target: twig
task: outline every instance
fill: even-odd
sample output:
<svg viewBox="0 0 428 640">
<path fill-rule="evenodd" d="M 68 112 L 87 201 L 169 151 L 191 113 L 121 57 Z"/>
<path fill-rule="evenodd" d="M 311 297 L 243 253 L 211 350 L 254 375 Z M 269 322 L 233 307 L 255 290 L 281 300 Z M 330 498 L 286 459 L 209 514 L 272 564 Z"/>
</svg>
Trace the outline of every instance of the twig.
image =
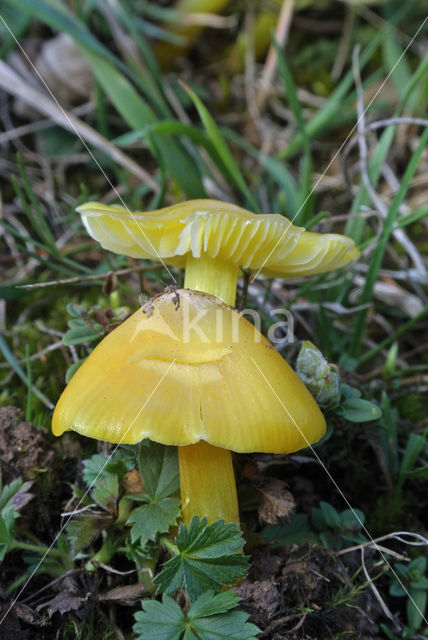
<svg viewBox="0 0 428 640">
<path fill-rule="evenodd" d="M 96 274 L 92 275 L 71 277 L 69 278 L 25 285 L 16 285 L 16 288 L 23 289 L 35 289 L 68 284 L 73 284 L 90 281 L 103 280 L 109 276 L 119 276 L 128 274 L 134 272 L 139 272 L 149 270 L 155 270 L 164 268 L 162 264 L 156 264 L 154 265 L 144 265 L 115 271 L 111 271 L 100 274 Z"/>
<path fill-rule="evenodd" d="M 269 90 L 273 80 L 277 64 L 277 57 L 275 49 L 272 44 L 269 49 L 265 64 L 262 72 L 259 90 L 256 99 L 256 104 L 260 113 L 263 112 Z M 294 0 L 283 0 L 282 6 L 275 33 L 275 38 L 281 48 L 284 46 L 287 38 L 294 10 Z"/>
<path fill-rule="evenodd" d="M 144 169 L 91 127 L 77 117 L 71 112 L 58 107 L 54 101 L 29 85 L 4 62 L 0 60 L 0 87 L 10 94 L 20 98 L 45 115 L 58 125 L 74 133 L 78 132 L 82 139 L 100 149 L 116 162 L 149 186 L 153 191 L 158 192 L 160 188 L 158 183 Z"/>
<path fill-rule="evenodd" d="M 384 613 L 391 621 L 396 629 L 399 630 L 400 628 L 395 618 L 390 610 L 382 598 L 379 592 L 369 574 L 365 565 L 364 558 L 364 548 L 361 548 L 361 561 L 363 572 L 376 599 L 379 603 Z"/>
<path fill-rule="evenodd" d="M 368 148 L 366 139 L 363 133 L 366 127 L 365 122 L 365 116 L 364 95 L 359 66 L 359 56 L 360 46 L 358 45 L 354 48 L 353 55 L 353 66 L 354 78 L 357 94 L 357 130 L 359 135 L 358 140 L 360 155 L 360 168 L 363 182 L 374 205 L 382 217 L 386 218 L 388 214 L 388 208 L 378 195 L 371 183 L 368 171 Z M 397 241 L 401 244 L 412 261 L 416 269 L 421 273 L 426 273 L 426 269 L 425 264 L 413 242 L 407 236 L 402 229 L 394 229 L 393 234 Z"/>
<path fill-rule="evenodd" d="M 62 342 L 63 341 L 59 341 L 49 345 L 43 349 L 26 358 L 19 360 L 15 360 L 19 365 L 26 364 L 27 361 L 33 361 L 37 360 L 41 358 L 45 355 L 64 346 Z M 0 363 L 0 368 L 4 368 L 11 366 L 7 363 Z"/>
<path fill-rule="evenodd" d="M 115 569 L 114 568 L 99 561 L 98 561 L 93 560 L 93 564 L 99 566 L 108 572 L 111 573 L 118 575 L 124 576 L 129 575 L 140 572 L 144 572 L 145 570 L 144 568 L 140 569 L 134 569 L 126 571 L 122 571 Z"/>
<path fill-rule="evenodd" d="M 347 141 L 343 149 L 343 155 L 348 155 L 350 150 L 357 142 L 361 136 L 365 136 L 368 132 L 394 125 L 405 124 L 420 126 L 428 126 L 428 121 L 427 119 L 404 116 L 402 117 L 396 117 L 374 121 L 368 124 L 360 131 Z"/>
<path fill-rule="evenodd" d="M 11 140 L 48 128 L 55 126 L 55 123 L 49 119 L 45 119 L 12 128 L 0 134 L 0 145 Z M 93 103 L 91 101 L 72 109 L 72 113 L 76 116 L 84 115 L 93 110 Z"/>
<path fill-rule="evenodd" d="M 391 539 L 398 540 L 398 541 L 411 546 L 428 546 L 428 539 L 418 533 L 405 531 L 397 531 L 377 538 L 373 540 L 341 550 L 336 552 L 336 556 L 339 556 L 349 552 L 369 546 L 373 546 L 377 549 L 381 549 L 376 543 Z M 403 539 L 402 536 L 412 536 L 416 539 L 413 541 Z"/>
</svg>

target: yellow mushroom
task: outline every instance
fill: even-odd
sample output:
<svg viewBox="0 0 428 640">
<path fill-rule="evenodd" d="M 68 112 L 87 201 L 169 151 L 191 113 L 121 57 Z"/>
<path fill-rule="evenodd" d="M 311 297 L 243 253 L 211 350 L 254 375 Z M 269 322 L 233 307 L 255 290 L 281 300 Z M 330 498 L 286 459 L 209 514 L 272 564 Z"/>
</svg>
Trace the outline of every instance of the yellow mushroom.
<svg viewBox="0 0 428 640">
<path fill-rule="evenodd" d="M 256 215 L 234 205 L 212 200 L 194 200 L 156 211 L 130 214 L 123 208 L 89 203 L 78 208 L 89 234 L 109 250 L 134 257 L 162 260 L 167 264 L 185 268 L 185 289 L 164 293 L 135 313 L 101 342 L 73 377 L 60 399 L 54 413 L 52 430 L 57 436 L 70 428 L 88 436 L 112 442 L 135 443 L 147 437 L 161 443 L 179 446 L 180 475 L 183 518 L 187 524 L 194 515 L 239 523 L 235 483 L 230 451 L 293 452 L 319 440 L 325 432 L 325 420 L 309 391 L 267 340 L 229 305 L 234 305 L 240 267 L 269 276 L 296 276 L 317 274 L 346 265 L 359 255 L 352 240 L 340 235 L 307 233 L 280 215 Z"/>
</svg>

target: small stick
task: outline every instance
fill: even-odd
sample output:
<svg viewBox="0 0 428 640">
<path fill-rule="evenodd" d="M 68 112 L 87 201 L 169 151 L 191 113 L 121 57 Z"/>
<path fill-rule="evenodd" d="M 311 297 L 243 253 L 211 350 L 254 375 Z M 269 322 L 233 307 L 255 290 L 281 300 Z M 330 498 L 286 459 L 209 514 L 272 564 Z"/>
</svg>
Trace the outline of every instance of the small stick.
<svg viewBox="0 0 428 640">
<path fill-rule="evenodd" d="M 101 274 L 97 274 L 85 276 L 79 276 L 47 282 L 24 285 L 16 285 L 16 288 L 23 289 L 35 289 L 67 284 L 72 284 L 90 281 L 102 280 L 110 275 L 119 276 L 128 274 L 134 272 L 139 272 L 149 270 L 155 270 L 163 268 L 164 264 L 156 264 L 154 265 L 146 265 L 113 271 L 106 272 Z"/>
</svg>

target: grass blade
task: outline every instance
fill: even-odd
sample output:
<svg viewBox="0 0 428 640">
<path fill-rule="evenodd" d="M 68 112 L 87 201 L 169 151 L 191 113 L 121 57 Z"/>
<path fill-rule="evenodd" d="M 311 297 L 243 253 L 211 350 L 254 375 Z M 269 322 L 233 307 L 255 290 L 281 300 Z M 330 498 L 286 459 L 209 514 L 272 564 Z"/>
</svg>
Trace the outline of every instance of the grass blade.
<svg viewBox="0 0 428 640">
<path fill-rule="evenodd" d="M 53 409 L 55 407 L 52 403 L 40 390 L 33 386 L 31 386 L 31 382 L 22 369 L 16 360 L 15 356 L 13 354 L 10 350 L 8 345 L 0 332 L 0 350 L 6 360 L 10 365 L 15 372 L 27 386 L 27 389 L 31 388 L 32 393 L 49 409 Z"/>
<path fill-rule="evenodd" d="M 207 133 L 207 134 L 220 158 L 231 180 L 235 185 L 243 194 L 254 211 L 259 212 L 260 210 L 257 203 L 249 190 L 241 173 L 225 141 L 212 117 L 202 102 L 192 89 L 183 83 L 179 83 L 190 97 L 196 108 Z"/>
<path fill-rule="evenodd" d="M 399 189 L 392 203 L 387 216 L 384 221 L 382 232 L 371 258 L 368 271 L 366 275 L 365 285 L 360 300 L 361 305 L 369 304 L 372 300 L 374 288 L 383 259 L 386 247 L 394 228 L 394 224 L 401 205 L 408 191 L 410 184 L 428 140 L 428 127 L 423 132 L 418 145 L 410 160 L 405 172 Z M 359 311 L 356 317 L 352 339 L 349 352 L 351 356 L 357 357 L 359 354 L 362 337 L 366 327 L 368 309 L 364 308 Z"/>
</svg>

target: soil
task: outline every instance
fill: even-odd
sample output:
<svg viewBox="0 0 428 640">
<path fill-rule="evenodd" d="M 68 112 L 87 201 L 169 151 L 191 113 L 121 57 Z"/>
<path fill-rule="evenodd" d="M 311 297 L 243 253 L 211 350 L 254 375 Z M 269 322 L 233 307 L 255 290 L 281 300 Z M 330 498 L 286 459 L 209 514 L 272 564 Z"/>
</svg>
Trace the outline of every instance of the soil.
<svg viewBox="0 0 428 640">
<path fill-rule="evenodd" d="M 350 576 L 355 568 L 345 564 L 332 553 L 315 546 L 305 545 L 294 545 L 288 549 L 278 549 L 260 548 L 253 554 L 248 579 L 235 590 L 242 599 L 239 607 L 248 612 L 251 620 L 262 630 L 261 638 L 265 640 L 322 640 L 344 638 L 351 640 L 381 640 L 379 622 L 384 620 L 381 607 L 369 589 L 350 596 L 351 583 Z M 340 594 L 349 594 L 342 598 Z"/>
<path fill-rule="evenodd" d="M 235 589 L 242 600 L 238 608 L 250 613 L 250 620 L 260 627 L 262 640 L 324 640 L 344 638 L 348 640 L 382 640 L 380 625 L 385 619 L 380 605 L 369 588 L 355 589 L 363 580 L 350 580 L 360 568 L 358 558 L 351 553 L 338 558 L 334 552 L 304 543 L 287 548 L 264 545 L 252 550 L 250 571 L 246 580 Z M 34 577 L 15 604 L 4 591 L 25 568 L 21 555 L 12 551 L 3 562 L 0 583 L 0 618 L 11 608 L 0 628 L 0 640 L 53 640 L 66 620 L 71 618 L 81 623 L 92 611 L 99 618 L 109 618 L 114 605 L 116 626 L 125 634 L 130 634 L 133 620 L 132 614 L 142 596 L 141 585 L 132 584 L 135 577 L 112 576 L 108 589 L 97 583 L 97 574 L 87 574 L 83 568 L 57 580 L 41 575 Z M 23 508 L 21 519 L 42 540 L 49 541 L 53 539 L 60 523 L 50 520 L 52 512 L 58 519 L 68 496 L 50 488 L 65 486 L 64 468 L 77 476 L 79 449 L 73 440 L 63 442 L 60 450 L 45 431 L 24 420 L 23 411 L 10 407 L 0 409 L 0 459 L 5 483 L 19 476 L 33 481 L 33 500 Z M 291 509 L 293 498 L 283 487 L 271 482 L 260 489 L 262 496 L 261 504 L 273 522 Z M 274 504 L 262 497 L 273 487 Z M 49 496 L 43 495 L 43 486 L 49 486 Z M 136 482 L 131 475 L 125 479 L 129 483 Z M 74 458 L 76 464 L 70 464 L 70 458 Z M 279 500 L 280 493 L 287 498 Z"/>
</svg>

